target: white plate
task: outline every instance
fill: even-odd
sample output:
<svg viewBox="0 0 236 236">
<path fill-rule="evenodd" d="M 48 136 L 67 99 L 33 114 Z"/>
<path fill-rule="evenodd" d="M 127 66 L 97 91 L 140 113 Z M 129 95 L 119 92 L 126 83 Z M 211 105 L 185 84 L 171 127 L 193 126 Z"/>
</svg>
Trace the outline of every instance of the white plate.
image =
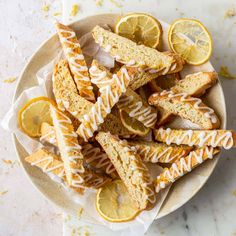
<svg viewBox="0 0 236 236">
<path fill-rule="evenodd" d="M 160 211 L 156 217 L 159 218 L 172 212 L 188 201 L 198 192 L 208 179 L 214 169 L 219 157 L 217 157 L 212 160 L 205 163 L 189 174 L 182 178 L 173 185 Z M 28 155 L 24 149 L 19 143 L 15 136 L 13 134 L 14 143 L 17 154 L 28 177 L 29 177 L 33 184 L 43 195 L 65 211 L 69 212 L 78 207 L 67 194 L 60 188 L 58 184 L 49 179 L 42 171 L 26 163 L 23 159 Z M 24 69 L 18 82 L 14 97 L 14 101 L 16 100 L 23 90 L 36 85 L 36 72 L 42 67 L 50 62 L 58 53 L 60 49 L 60 44 L 57 35 L 53 35 L 38 49 Z M 98 24 L 107 24 L 113 27 L 116 22 L 119 15 L 115 14 L 103 14 L 88 17 L 72 24 L 71 26 L 77 33 L 78 37 L 92 30 L 93 27 Z M 215 86 L 210 89 L 204 97 L 204 102 L 213 108 L 221 119 L 221 128 L 226 128 L 226 111 L 223 91 L 219 81 Z M 200 71 L 213 71 L 214 69 L 209 62 L 199 66 L 186 66 L 181 74 L 183 75 Z M 163 29 L 163 48 L 168 51 L 167 33 L 169 25 L 161 21 Z"/>
</svg>

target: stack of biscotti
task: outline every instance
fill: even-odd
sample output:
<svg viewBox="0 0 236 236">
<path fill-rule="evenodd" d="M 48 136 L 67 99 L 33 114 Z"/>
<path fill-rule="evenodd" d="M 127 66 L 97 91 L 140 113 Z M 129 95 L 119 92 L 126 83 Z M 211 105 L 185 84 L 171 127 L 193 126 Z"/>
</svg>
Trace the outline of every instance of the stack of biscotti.
<svg viewBox="0 0 236 236">
<path fill-rule="evenodd" d="M 66 185 L 82 195 L 87 188 L 97 189 L 116 179 L 120 179 L 126 187 L 130 197 L 136 205 L 139 210 L 150 209 L 156 205 L 157 193 L 205 161 L 211 159 L 219 153 L 221 147 L 228 149 L 236 146 L 236 135 L 234 131 L 220 130 L 220 120 L 214 109 L 203 103 L 200 97 L 217 82 L 217 73 L 205 71 L 189 74 L 182 79 L 180 75 L 185 63 L 180 56 L 172 52 L 162 52 L 134 42 L 105 29 L 99 26 L 94 27 L 92 34 L 95 42 L 115 59 L 117 67 L 109 69 L 94 59 L 91 65 L 87 65 L 81 48 L 75 32 L 71 28 L 56 22 L 56 27 L 65 58 L 55 63 L 52 78 L 53 92 L 56 104 L 50 104 L 51 123 L 42 123 L 40 141 L 44 146 L 27 157 L 26 161 L 45 172 L 58 177 Z M 169 129 L 172 116 L 178 116 L 182 119 L 186 119 L 199 126 L 198 130 L 187 130 Z M 165 166 L 161 173 L 153 177 L 148 169 L 149 165 L 155 165 Z M 144 92 L 151 88 L 152 94 Z M 121 115 L 125 112 L 127 117 Z"/>
</svg>

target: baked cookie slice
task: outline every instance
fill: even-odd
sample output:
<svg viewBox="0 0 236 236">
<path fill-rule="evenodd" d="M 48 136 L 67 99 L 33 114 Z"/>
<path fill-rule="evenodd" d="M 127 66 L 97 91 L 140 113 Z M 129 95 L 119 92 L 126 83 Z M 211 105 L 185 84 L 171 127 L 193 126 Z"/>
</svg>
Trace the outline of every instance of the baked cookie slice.
<svg viewBox="0 0 236 236">
<path fill-rule="evenodd" d="M 236 134 L 234 131 L 228 130 L 176 130 L 168 128 L 166 129 L 160 128 L 155 130 L 154 131 L 154 135 L 156 140 L 160 142 L 165 142 L 168 146 L 172 143 L 174 143 L 178 145 L 183 144 L 191 146 L 197 146 L 201 147 L 206 146 L 218 147 L 222 147 L 226 149 L 229 149 L 233 147 L 236 147 Z"/>
<path fill-rule="evenodd" d="M 147 47 L 143 45 L 138 45 L 134 42 L 128 39 L 106 30 L 99 26 L 96 26 L 92 31 L 93 36 L 95 40 L 103 49 L 111 54 L 117 61 L 129 66 L 137 67 L 150 70 L 149 72 L 155 74 L 162 75 L 160 74 L 174 73 L 178 71 L 182 70 L 184 62 L 178 55 L 170 52 L 160 52 L 155 49 Z"/>
<path fill-rule="evenodd" d="M 187 173 L 192 171 L 195 168 L 201 164 L 208 159 L 212 159 L 216 154 L 220 152 L 220 149 L 216 148 L 208 147 L 204 147 L 195 150 L 189 153 L 189 155 L 180 159 L 176 162 L 172 164 L 173 165 L 169 168 L 165 168 L 161 174 L 157 177 L 154 183 L 155 184 L 155 188 L 157 193 L 162 189 L 163 189 L 169 185 L 169 184 L 173 183 L 181 177 Z"/>
<path fill-rule="evenodd" d="M 87 100 L 78 94 L 77 89 L 70 72 L 68 64 L 65 60 L 61 60 L 55 65 L 53 75 L 53 92 L 59 109 L 63 111 L 68 111 L 71 115 L 78 120 L 81 120 L 84 115 L 89 113 L 89 112 L 93 106 L 93 103 Z M 124 135 L 128 135 L 131 133 L 123 125 L 119 118 L 113 115 L 114 114 L 110 114 L 106 117 L 106 121 L 100 127 L 101 130 L 105 131 L 110 131 L 111 133 L 123 136 Z"/>
<path fill-rule="evenodd" d="M 148 170 L 144 163 L 142 161 L 140 157 L 136 153 L 133 148 L 129 146 L 127 142 L 121 140 L 115 136 L 114 136 L 109 133 L 99 132 L 96 138 L 107 154 L 116 169 L 118 174 L 126 186 L 129 193 L 132 198 L 137 205 L 140 210 L 151 208 L 156 201 L 156 196 L 155 196 L 153 184 Z"/>
<path fill-rule="evenodd" d="M 86 163 L 88 167 L 89 167 L 97 172 L 106 174 L 114 178 L 118 177 L 117 173 L 113 165 L 110 160 L 107 156 L 106 154 L 98 145 L 96 146 L 92 143 L 84 143 L 86 144 L 81 144 L 81 151 L 83 155 L 85 163 Z M 51 144 L 56 147 L 58 147 L 55 131 L 54 127 L 45 122 L 44 122 L 41 127 L 41 135 L 40 140 L 43 142 Z"/>
<path fill-rule="evenodd" d="M 128 87 L 125 93 L 121 96 L 117 105 L 118 108 L 124 110 L 129 116 L 134 118 L 142 123 L 147 127 L 149 128 L 154 126 L 157 120 L 157 110 L 154 108 L 150 106 L 143 100 L 141 96 Z M 104 66 L 98 64 L 98 63 L 95 59 L 92 63 L 92 66 L 89 71 L 91 76 L 91 80 L 93 84 L 95 84 L 100 88 L 106 85 L 106 80 L 108 84 L 112 75 Z"/>
<path fill-rule="evenodd" d="M 60 158 L 60 157 L 50 152 L 44 148 L 38 150 L 26 158 L 25 160 L 33 166 L 36 166 L 40 168 L 43 172 L 47 173 L 51 173 L 67 183 L 63 160 L 62 162 Z M 99 188 L 104 185 L 111 181 L 111 179 L 106 176 L 94 175 L 91 171 L 91 175 L 86 175 L 85 179 L 85 183 L 87 187 L 95 188 Z M 82 193 L 84 189 L 79 187 L 73 187 L 73 189 L 80 193 Z"/>
<path fill-rule="evenodd" d="M 97 99 L 97 101 L 90 110 L 88 114 L 84 115 L 82 119 L 81 124 L 77 130 L 77 133 L 86 141 L 93 136 L 94 132 L 98 130 L 99 125 L 103 123 L 106 116 L 110 113 L 113 106 L 118 102 L 121 95 L 126 92 L 126 88 L 127 88 L 131 79 L 136 71 L 132 68 L 127 68 L 124 66 L 115 74 L 110 78 L 110 82 L 104 86 L 99 89 L 100 95 Z"/>
<path fill-rule="evenodd" d="M 68 185 L 74 188 L 78 188 L 87 187 L 86 184 L 88 181 L 92 181 L 95 177 L 97 182 L 100 177 L 102 182 L 103 176 L 101 176 L 88 169 L 85 169 L 83 165 L 84 159 L 81 151 L 81 147 L 78 142 L 77 135 L 74 131 L 71 120 L 64 114 L 56 108 L 54 106 L 50 106 L 50 109 L 54 127 L 58 146 L 64 166 Z"/>
<path fill-rule="evenodd" d="M 199 97 L 204 94 L 206 90 L 214 85 L 217 81 L 217 74 L 214 72 L 199 72 L 187 75 L 184 79 L 180 80 L 175 80 L 174 85 L 170 88 L 169 88 L 172 92 L 177 93 L 185 93 L 191 96 L 195 97 Z M 159 127 L 160 126 L 164 124 L 170 120 L 173 114 L 167 110 L 166 110 L 162 108 L 158 108 L 160 109 L 160 113 L 158 122 L 157 122 Z M 162 87 L 161 85 L 166 84 L 160 82 L 159 84 L 158 81 L 158 77 L 156 80 L 152 80 L 151 82 L 152 84 L 152 88 L 154 88 L 156 92 L 161 92 L 162 90 L 167 88 L 166 86 Z M 163 77 L 165 79 L 159 78 L 162 80 L 166 79 Z M 160 85 L 160 87 L 157 86 Z"/>
<path fill-rule="evenodd" d="M 219 127 L 220 123 L 218 118 L 213 109 L 205 105 L 199 98 L 195 98 L 190 96 L 186 93 L 175 93 L 170 90 L 165 90 L 160 93 L 156 93 L 150 96 L 148 101 L 150 105 L 154 105 L 160 107 L 169 112 L 189 120 L 194 123 L 198 125 L 203 129 L 214 129 Z"/>
<path fill-rule="evenodd" d="M 91 82 L 89 77 L 88 68 L 85 61 L 80 45 L 76 36 L 76 33 L 70 28 L 60 23 L 56 23 L 55 26 L 57 30 L 61 44 L 63 48 L 64 53 L 69 63 L 70 69 L 73 75 L 76 84 L 80 95 L 86 99 L 93 102 L 95 101 L 95 97 L 93 91 L 93 87 L 91 86 Z"/>
<path fill-rule="evenodd" d="M 139 141 L 128 141 L 128 144 L 135 147 L 138 155 L 139 155 L 144 162 L 159 163 L 173 163 L 181 158 L 186 156 L 193 148 L 186 145 L 182 145 L 178 146 L 173 144 L 171 145 L 167 145 L 163 143 L 151 142 L 143 141 L 137 140 Z"/>
</svg>

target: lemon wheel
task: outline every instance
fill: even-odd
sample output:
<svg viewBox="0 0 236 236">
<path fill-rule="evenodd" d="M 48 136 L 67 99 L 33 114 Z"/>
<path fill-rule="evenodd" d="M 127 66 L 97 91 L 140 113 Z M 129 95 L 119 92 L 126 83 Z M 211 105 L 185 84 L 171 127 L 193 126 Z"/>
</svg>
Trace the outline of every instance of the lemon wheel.
<svg viewBox="0 0 236 236">
<path fill-rule="evenodd" d="M 129 221 L 135 218 L 139 212 L 139 211 L 135 204 L 130 197 L 128 193 L 127 189 L 122 180 L 116 180 L 99 189 L 97 194 L 96 201 L 96 206 L 97 210 L 102 217 L 108 221 L 113 222 L 124 222 Z"/>
<path fill-rule="evenodd" d="M 121 18 L 117 23 L 115 27 L 115 33 L 116 33 L 133 41 L 137 43 L 138 44 L 142 44 L 149 47 L 156 48 L 160 46 L 161 39 L 162 35 L 162 29 L 161 25 L 159 21 L 153 17 L 147 14 L 141 13 L 131 13 Z"/>
<path fill-rule="evenodd" d="M 28 102 L 19 110 L 18 115 L 18 122 L 21 129 L 27 134 L 32 137 L 39 137 L 41 134 L 41 126 L 43 122 L 44 122 L 48 123 L 52 125 L 52 120 L 50 114 L 50 105 L 54 105 L 55 107 L 55 102 L 52 100 L 46 97 L 39 97 L 32 99 Z"/>
<path fill-rule="evenodd" d="M 193 65 L 200 65 L 208 61 L 212 53 L 212 39 L 209 32 L 203 24 L 199 21 L 192 19 L 179 19 L 172 24 L 169 30 L 168 34 L 168 38 L 169 44 L 172 50 L 186 60 L 187 63 Z"/>
<path fill-rule="evenodd" d="M 120 109 L 119 111 L 122 124 L 131 132 L 134 134 L 141 136 L 144 136 L 148 134 L 150 130 L 150 129 L 146 127 L 139 121 L 134 118 L 130 117 L 124 110 Z"/>
</svg>

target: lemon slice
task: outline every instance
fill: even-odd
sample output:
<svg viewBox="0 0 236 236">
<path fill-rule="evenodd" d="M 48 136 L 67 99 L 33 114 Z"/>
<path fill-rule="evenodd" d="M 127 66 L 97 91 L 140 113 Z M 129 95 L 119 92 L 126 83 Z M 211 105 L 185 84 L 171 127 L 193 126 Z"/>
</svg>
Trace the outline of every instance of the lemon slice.
<svg viewBox="0 0 236 236">
<path fill-rule="evenodd" d="M 206 62 L 210 57 L 212 53 L 212 39 L 208 31 L 202 23 L 196 20 L 192 19 L 179 19 L 172 24 L 169 30 L 168 35 L 168 39 L 171 49 L 185 59 L 188 64 L 195 65 L 200 65 Z"/>
<path fill-rule="evenodd" d="M 131 132 L 135 134 L 140 136 L 144 136 L 147 135 L 150 130 L 150 129 L 146 127 L 139 121 L 134 118 L 130 117 L 123 109 L 119 110 L 121 120 L 123 125 Z"/>
<path fill-rule="evenodd" d="M 151 16 L 143 13 L 133 13 L 125 16 L 121 18 L 118 22 L 115 27 L 115 33 L 116 33 L 133 41 L 139 44 L 144 44 L 144 45 L 149 47 L 156 48 L 160 45 L 162 33 L 162 29 L 161 25 L 158 20 Z"/>
<path fill-rule="evenodd" d="M 99 189 L 97 194 L 96 201 L 96 206 L 97 210 L 102 217 L 108 221 L 113 222 L 124 222 L 129 221 L 135 218 L 139 212 L 139 210 L 136 206 L 135 204 L 130 197 L 126 188 L 126 187 L 122 181 L 123 180 L 116 180 Z"/>
<path fill-rule="evenodd" d="M 46 97 L 39 97 L 32 99 L 23 106 L 18 113 L 18 121 L 21 128 L 25 133 L 32 137 L 39 137 L 41 134 L 41 126 L 43 122 L 46 122 L 52 125 L 52 120 L 50 114 L 50 104 L 55 105 L 54 101 Z"/>
</svg>

